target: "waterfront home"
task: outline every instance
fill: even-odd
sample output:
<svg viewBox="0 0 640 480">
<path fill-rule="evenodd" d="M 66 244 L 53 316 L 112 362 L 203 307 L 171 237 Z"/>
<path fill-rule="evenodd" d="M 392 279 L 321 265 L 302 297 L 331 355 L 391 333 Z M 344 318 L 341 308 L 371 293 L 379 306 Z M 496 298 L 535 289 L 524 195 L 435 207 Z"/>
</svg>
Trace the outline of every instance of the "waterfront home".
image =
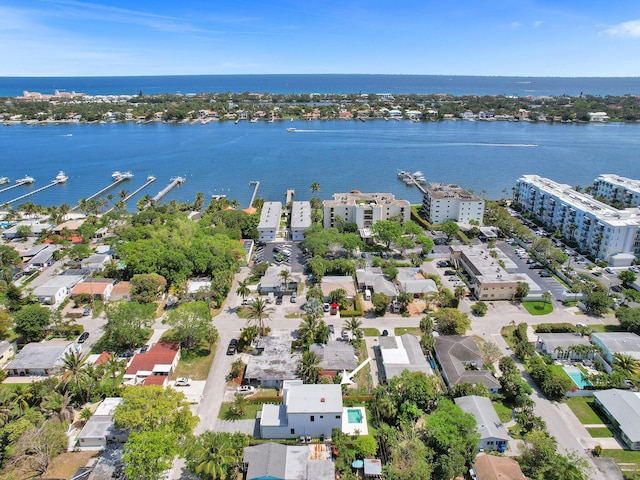
<svg viewBox="0 0 640 480">
<path fill-rule="evenodd" d="M 435 353 L 436 359 L 441 368 L 443 379 L 450 388 L 459 383 L 484 384 L 490 393 L 498 393 L 501 385 L 490 370 L 483 370 L 483 357 L 473 337 L 455 335 L 435 336 Z"/>
<path fill-rule="evenodd" d="M 245 447 L 243 454 L 244 471 L 246 480 L 335 480 L 335 466 L 331 459 L 331 453 L 327 444 L 292 445 L 283 445 L 271 442 L 258 445 Z"/>
<path fill-rule="evenodd" d="M 342 428 L 343 405 L 342 400 L 342 389 L 340 385 L 332 384 L 303 384 L 302 380 L 292 380 L 283 382 L 283 404 L 264 404 L 259 419 L 261 438 L 295 438 L 309 436 L 315 438 L 331 438 L 332 430 Z"/>
<path fill-rule="evenodd" d="M 628 448 L 632 450 L 640 450 L 640 394 L 637 392 L 628 391 L 617 389 L 609 389 L 607 390 L 594 392 L 595 403 L 598 408 L 604 413 Z"/>
<path fill-rule="evenodd" d="M 423 195 L 422 206 L 422 211 L 427 221 L 433 224 L 439 224 L 449 220 L 466 224 L 476 223 L 482 226 L 484 215 L 484 201 L 481 197 L 477 196 L 455 184 L 448 184 L 431 182 Z"/>
<path fill-rule="evenodd" d="M 259 234 L 259 242 L 265 243 L 275 241 L 278 235 L 282 210 L 282 202 L 264 202 L 261 212 L 260 219 L 257 229 Z"/>
<path fill-rule="evenodd" d="M 14 359 L 7 365 L 6 369 L 8 376 L 16 377 L 33 376 L 47 376 L 56 372 L 61 365 L 66 354 L 74 352 L 78 353 L 81 349 L 75 342 L 62 339 L 54 339 L 49 341 L 37 342 L 27 344 L 16 354 Z"/>
<path fill-rule="evenodd" d="M 590 112 L 588 113 L 590 121 L 590 122 L 599 123 L 609 122 L 611 120 L 609 116 L 608 116 L 606 112 Z"/>
<path fill-rule="evenodd" d="M 378 356 L 378 363 L 381 367 L 378 372 L 380 383 L 387 384 L 392 378 L 400 376 L 405 369 L 411 372 L 421 372 L 427 375 L 433 375 L 433 370 L 428 362 L 416 337 L 408 334 L 400 336 L 382 336 L 378 337 L 379 347 L 375 349 Z"/>
<path fill-rule="evenodd" d="M 324 228 L 331 228 L 336 227 L 336 220 L 339 216 L 345 223 L 355 223 L 359 229 L 369 228 L 379 220 L 388 220 L 399 215 L 403 223 L 410 220 L 411 210 L 409 201 L 395 198 L 394 194 L 386 193 L 363 193 L 356 191 L 347 193 L 335 193 L 332 200 L 323 200 L 324 219 L 323 224 Z"/>
<path fill-rule="evenodd" d="M 507 449 L 510 438 L 506 428 L 500 420 L 489 398 L 473 395 L 455 398 L 454 401 L 464 412 L 471 414 L 475 418 L 477 426 L 476 429 L 480 436 L 478 443 L 478 450 L 497 450 L 502 452 Z"/>
<path fill-rule="evenodd" d="M 294 201 L 291 206 L 290 219 L 291 240 L 295 242 L 304 240 L 304 232 L 310 228 L 312 224 L 310 201 Z"/>
<path fill-rule="evenodd" d="M 124 385 L 157 385 L 166 386 L 169 377 L 173 372 L 177 366 L 180 356 L 180 342 L 159 342 L 155 344 L 144 353 L 136 353 L 125 371 L 123 382 Z"/>
</svg>

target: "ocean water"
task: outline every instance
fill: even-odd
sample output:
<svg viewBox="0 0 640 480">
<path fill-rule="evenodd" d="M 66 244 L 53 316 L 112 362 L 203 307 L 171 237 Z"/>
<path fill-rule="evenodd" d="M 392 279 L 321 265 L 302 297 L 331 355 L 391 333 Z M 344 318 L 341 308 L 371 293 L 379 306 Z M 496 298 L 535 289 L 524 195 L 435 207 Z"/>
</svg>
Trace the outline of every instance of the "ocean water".
<svg viewBox="0 0 640 480">
<path fill-rule="evenodd" d="M 420 94 L 443 93 L 454 95 L 514 95 L 523 96 L 566 95 L 577 96 L 582 93 L 602 96 L 611 95 L 640 94 L 640 77 L 611 78 L 597 77 L 507 77 L 424 75 L 299 74 L 295 75 L 204 75 L 182 76 L 94 77 L 0 77 L 0 96 L 20 96 L 24 90 L 51 93 L 55 90 L 80 92 L 93 95 L 102 94 L 137 94 L 141 91 L 146 94 L 171 93 L 232 92 L 313 93 L 412 93 Z"/>
<path fill-rule="evenodd" d="M 0 204 L 47 184 L 63 169 L 69 177 L 67 184 L 54 186 L 26 199 L 42 205 L 74 204 L 111 183 L 111 172 L 129 170 L 136 176 L 115 189 L 114 196 L 122 187 L 130 192 L 144 183 L 148 174 L 159 179 L 140 194 L 156 195 L 174 176 L 185 176 L 186 184 L 172 191 L 164 200 L 192 201 L 197 191 L 213 196 L 223 194 L 247 206 L 253 191 L 249 181 L 261 181 L 259 195 L 267 200 L 284 201 L 286 189 L 295 188 L 296 199 L 305 200 L 311 198 L 310 185 L 315 181 L 321 185 L 320 198 L 330 198 L 333 193 L 359 189 L 364 192 L 391 192 L 414 203 L 421 202 L 421 195 L 415 187 L 408 187 L 397 179 L 397 170 L 422 170 L 428 181 L 455 183 L 492 199 L 510 195 L 517 179 L 524 174 L 536 174 L 573 185 L 588 186 L 600 173 L 612 173 L 640 179 L 640 126 L 627 124 L 561 125 L 498 122 L 454 122 L 420 123 L 379 120 L 370 122 L 338 121 L 255 123 L 212 122 L 206 125 L 137 124 L 106 124 L 43 126 L 14 125 L 0 128 L 0 175 L 15 179 L 29 174 L 37 180 L 32 187 L 23 186 L 0 194 Z M 132 199 L 130 208 L 134 208 L 138 197 Z M 291 127 L 298 129 L 293 133 L 286 131 Z"/>
</svg>

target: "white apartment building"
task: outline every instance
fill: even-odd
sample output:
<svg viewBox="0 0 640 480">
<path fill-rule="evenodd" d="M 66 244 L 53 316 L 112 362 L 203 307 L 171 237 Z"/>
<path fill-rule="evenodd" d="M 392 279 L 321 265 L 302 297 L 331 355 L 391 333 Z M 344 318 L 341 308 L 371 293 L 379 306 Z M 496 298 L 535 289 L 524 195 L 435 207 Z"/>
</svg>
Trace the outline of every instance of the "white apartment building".
<svg viewBox="0 0 640 480">
<path fill-rule="evenodd" d="M 333 200 L 327 200 L 323 201 L 324 218 L 323 227 L 328 228 L 336 227 L 336 218 L 340 217 L 347 223 L 356 223 L 359 229 L 368 228 L 379 220 L 387 220 L 400 214 L 403 223 L 410 220 L 411 208 L 409 201 L 396 199 L 392 193 L 352 193 L 337 193 L 333 195 Z"/>
<path fill-rule="evenodd" d="M 579 250 L 597 259 L 604 260 L 613 266 L 628 266 L 640 251 L 638 235 L 640 224 L 640 211 L 637 207 L 619 210 L 596 200 L 590 195 L 578 192 L 568 185 L 559 183 L 534 175 L 525 175 L 516 182 L 515 202 L 533 218 L 541 222 L 548 231 L 560 231 L 565 238 L 575 240 Z"/>
<path fill-rule="evenodd" d="M 594 182 L 593 196 L 597 198 L 603 198 L 609 203 L 619 202 L 624 208 L 640 206 L 640 181 L 627 178 L 612 174 L 601 174 Z"/>
<path fill-rule="evenodd" d="M 290 226 L 291 232 L 291 240 L 296 241 L 302 241 L 304 238 L 304 232 L 311 227 L 312 222 L 310 201 L 292 201 L 291 216 L 291 222 Z"/>
<path fill-rule="evenodd" d="M 279 229 L 282 209 L 282 205 L 281 202 L 264 202 L 264 203 L 261 213 L 260 221 L 257 229 L 259 233 L 259 242 L 271 242 L 276 240 Z"/>
<path fill-rule="evenodd" d="M 477 222 L 482 226 L 484 211 L 484 200 L 455 184 L 431 183 L 423 197 L 423 205 L 422 209 L 426 219 L 433 224 L 440 224 L 447 220 L 453 220 L 461 223 L 470 224 L 472 220 Z"/>
</svg>

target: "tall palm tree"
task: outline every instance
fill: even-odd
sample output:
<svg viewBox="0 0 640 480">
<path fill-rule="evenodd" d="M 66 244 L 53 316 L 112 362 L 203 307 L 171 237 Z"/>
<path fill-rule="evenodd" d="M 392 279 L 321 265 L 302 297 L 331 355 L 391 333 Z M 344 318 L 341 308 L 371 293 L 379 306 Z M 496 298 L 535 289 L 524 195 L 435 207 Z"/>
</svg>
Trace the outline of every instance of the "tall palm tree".
<svg viewBox="0 0 640 480">
<path fill-rule="evenodd" d="M 298 375 L 300 376 L 304 383 L 317 383 L 318 377 L 321 369 L 319 365 L 319 359 L 315 353 L 310 351 L 308 351 L 303 353 L 303 355 L 298 366 Z"/>
<path fill-rule="evenodd" d="M 459 301 L 463 299 L 466 293 L 466 290 L 464 286 L 457 286 L 459 287 L 455 287 L 454 293 L 454 297 Z"/>
<path fill-rule="evenodd" d="M 88 357 L 88 355 L 83 356 L 79 353 L 75 352 L 69 352 L 62 358 L 61 371 L 62 369 L 61 380 L 64 385 L 68 385 L 72 379 L 74 385 L 81 397 L 82 397 L 82 386 L 83 368 Z"/>
<path fill-rule="evenodd" d="M 552 298 L 551 292 L 547 291 L 546 291 L 542 293 L 542 297 L 545 304 L 550 303 Z"/>
<path fill-rule="evenodd" d="M 283 269 L 279 274 L 280 278 L 281 278 L 284 285 L 284 291 L 288 290 L 289 282 L 291 278 L 291 273 L 288 269 Z"/>
<path fill-rule="evenodd" d="M 228 434 L 217 433 L 212 431 L 207 431 L 199 437 L 186 451 L 186 458 L 189 468 L 196 474 L 205 476 L 214 480 L 224 480 L 230 476 L 234 469 L 237 468 L 236 459 L 236 453 L 231 443 L 228 439 Z"/>
<path fill-rule="evenodd" d="M 615 368 L 628 374 L 632 374 L 636 373 L 639 369 L 639 364 L 637 360 L 631 356 L 627 354 L 621 353 L 617 353 L 613 355 L 614 364 L 614 368 Z"/>
<path fill-rule="evenodd" d="M 314 181 L 311 185 L 310 188 L 311 192 L 315 193 L 320 191 L 320 185 L 318 182 Z"/>
<path fill-rule="evenodd" d="M 353 317 L 344 324 L 344 329 L 350 332 L 354 340 L 359 340 L 363 337 L 363 332 L 361 328 L 362 326 L 362 321 L 357 318 Z"/>
<path fill-rule="evenodd" d="M 71 404 L 71 397 L 68 392 L 65 392 L 63 396 L 60 392 L 53 392 L 41 405 L 41 407 L 49 418 L 54 418 L 62 422 L 72 422 L 74 415 L 74 410 Z"/>
<path fill-rule="evenodd" d="M 236 294 L 242 297 L 243 302 L 250 293 L 250 290 L 248 286 L 249 282 L 248 278 L 243 280 L 239 281 L 237 291 L 236 289 Z"/>
<path fill-rule="evenodd" d="M 261 336 L 264 336 L 265 332 L 265 321 L 269 320 L 270 316 L 274 313 L 274 308 L 266 304 L 266 302 L 259 298 L 250 306 L 249 317 L 250 321 L 253 321 L 259 327 Z"/>
<path fill-rule="evenodd" d="M 311 315 L 306 315 L 299 325 L 297 331 L 299 345 L 300 344 L 308 345 L 314 341 L 318 332 L 319 322 L 317 318 Z"/>
</svg>

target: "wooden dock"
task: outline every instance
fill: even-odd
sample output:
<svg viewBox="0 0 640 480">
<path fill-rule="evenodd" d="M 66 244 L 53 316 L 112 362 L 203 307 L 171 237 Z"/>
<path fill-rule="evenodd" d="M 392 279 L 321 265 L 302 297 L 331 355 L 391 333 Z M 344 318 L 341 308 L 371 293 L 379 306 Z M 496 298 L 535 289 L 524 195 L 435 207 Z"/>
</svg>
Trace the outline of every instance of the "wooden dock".
<svg viewBox="0 0 640 480">
<path fill-rule="evenodd" d="M 295 195 L 295 190 L 293 189 L 287 189 L 285 197 L 285 205 L 289 205 L 292 202 Z"/>
<path fill-rule="evenodd" d="M 23 199 L 36 194 L 51 187 L 61 183 L 64 183 L 64 181 L 55 180 L 49 184 L 32 191 L 20 196 L 8 201 L 2 203 L 7 204 L 11 204 L 19 201 Z"/>
<path fill-rule="evenodd" d="M 252 207 L 255 200 L 257 196 L 258 190 L 260 186 L 260 181 L 250 181 L 249 184 L 251 186 L 255 186 L 254 189 L 250 202 L 249 207 Z"/>
<path fill-rule="evenodd" d="M 156 180 L 156 177 L 152 176 L 148 176 L 147 178 L 147 182 L 127 196 L 122 200 L 125 204 L 133 197 L 150 185 Z M 110 212 L 111 211 L 116 207 L 114 206 L 105 212 L 105 214 Z"/>
<path fill-rule="evenodd" d="M 17 183 L 7 187 L 0 189 L 0 194 L 11 190 L 24 185 L 29 185 L 29 183 L 25 182 L 21 182 L 23 183 Z"/>
<path fill-rule="evenodd" d="M 157 202 L 167 194 L 174 188 L 179 185 L 185 184 L 186 180 L 184 177 L 176 177 L 171 179 L 169 185 L 166 187 L 153 197 L 152 201 Z"/>
<path fill-rule="evenodd" d="M 102 195 L 108 191 L 114 188 L 115 186 L 124 181 L 128 179 L 124 177 L 121 177 L 109 185 L 102 189 L 85 199 L 87 201 L 89 201 L 93 199 Z M 78 204 L 71 209 L 73 211 L 78 209 L 79 208 L 79 204 Z"/>
</svg>

